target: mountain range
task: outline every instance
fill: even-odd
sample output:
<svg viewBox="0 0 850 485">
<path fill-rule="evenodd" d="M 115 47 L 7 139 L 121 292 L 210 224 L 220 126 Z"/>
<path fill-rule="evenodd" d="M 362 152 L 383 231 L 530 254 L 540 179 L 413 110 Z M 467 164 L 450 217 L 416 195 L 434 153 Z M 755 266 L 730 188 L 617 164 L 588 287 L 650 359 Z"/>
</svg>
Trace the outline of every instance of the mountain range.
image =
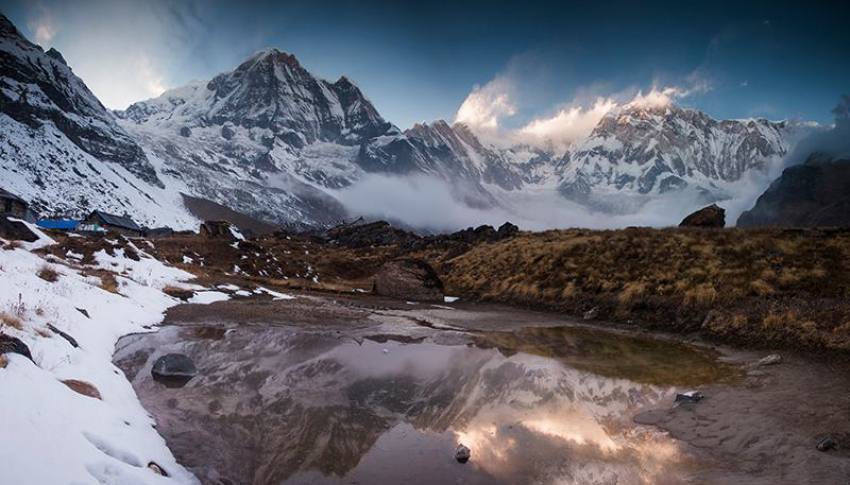
<svg viewBox="0 0 850 485">
<path fill-rule="evenodd" d="M 389 177 L 428 176 L 446 183 L 457 202 L 478 209 L 500 208 L 510 212 L 511 194 L 547 192 L 597 211 L 628 214 L 651 200 L 686 192 L 702 203 L 730 198 L 735 186 L 752 175 L 766 173 L 779 164 L 804 128 L 801 124 L 763 120 L 715 120 L 704 113 L 672 105 L 654 106 L 623 105 L 604 116 L 589 136 L 560 151 L 527 145 L 499 146 L 482 141 L 469 126 L 440 120 L 402 130 L 385 120 L 359 88 L 345 76 L 331 83 L 308 72 L 294 56 L 272 48 L 257 52 L 230 72 L 167 91 L 155 99 L 138 102 L 119 112 L 106 109 L 54 48 L 47 51 L 25 39 L 7 18 L 0 16 L 0 167 L 3 188 L 22 197 L 44 214 L 79 215 L 95 208 L 131 216 L 144 225 L 194 229 L 198 219 L 184 205 L 185 196 L 204 199 L 274 225 L 328 226 L 352 215 L 337 195 L 372 174 Z"/>
</svg>

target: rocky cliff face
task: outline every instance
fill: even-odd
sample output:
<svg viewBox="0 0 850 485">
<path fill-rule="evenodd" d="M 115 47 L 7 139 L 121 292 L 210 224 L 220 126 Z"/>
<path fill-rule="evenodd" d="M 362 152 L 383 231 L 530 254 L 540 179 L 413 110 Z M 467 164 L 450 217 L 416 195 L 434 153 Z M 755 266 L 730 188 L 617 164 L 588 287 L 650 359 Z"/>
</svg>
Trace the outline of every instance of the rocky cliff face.
<svg viewBox="0 0 850 485">
<path fill-rule="evenodd" d="M 773 182 L 766 192 L 761 195 L 752 209 L 743 213 L 736 224 L 743 227 L 760 226 L 791 226 L 802 227 L 825 226 L 850 226 L 850 159 L 822 159 L 815 155 L 807 160 L 804 164 L 787 168 L 777 180 Z"/>
<path fill-rule="evenodd" d="M 46 51 L 25 39 L 9 20 L 0 15 L 0 186 L 24 198 L 37 210 L 50 214 L 80 215 L 93 209 L 100 209 L 121 214 L 127 212 L 138 213 L 140 223 L 163 221 L 176 226 L 187 225 L 193 218 L 174 203 L 174 194 L 169 193 L 143 150 L 73 72 L 59 52 L 53 49 Z"/>
<path fill-rule="evenodd" d="M 142 150 L 125 131 L 118 126 L 112 116 L 67 65 L 62 55 L 53 48 L 45 52 L 38 46 L 26 40 L 8 19 L 0 15 L 0 105 L 4 114 L 13 120 L 32 129 L 37 129 L 46 123 L 51 123 L 71 142 L 85 152 L 102 161 L 117 163 L 146 182 L 161 186 L 154 170 Z"/>
</svg>

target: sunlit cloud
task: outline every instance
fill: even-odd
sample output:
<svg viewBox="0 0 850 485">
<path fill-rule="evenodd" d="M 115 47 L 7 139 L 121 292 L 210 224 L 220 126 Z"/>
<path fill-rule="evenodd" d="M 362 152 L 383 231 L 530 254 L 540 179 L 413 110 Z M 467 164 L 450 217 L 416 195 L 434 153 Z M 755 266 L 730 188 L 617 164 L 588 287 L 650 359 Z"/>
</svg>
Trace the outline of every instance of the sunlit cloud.
<svg viewBox="0 0 850 485">
<path fill-rule="evenodd" d="M 474 129 L 483 130 L 494 130 L 498 128 L 502 119 L 512 116 L 516 113 L 516 108 L 511 98 L 512 84 L 506 77 L 497 77 L 483 86 L 476 86 L 460 106 L 455 117 L 456 122 L 463 123 Z"/>
<path fill-rule="evenodd" d="M 606 113 L 617 107 L 617 103 L 612 98 L 598 98 L 593 105 L 587 108 L 576 106 L 560 109 L 554 116 L 535 119 L 518 130 L 520 138 L 534 145 L 544 144 L 564 149 L 574 142 L 588 136 Z"/>
<path fill-rule="evenodd" d="M 138 58 L 138 70 L 143 87 L 146 89 L 148 96 L 155 97 L 161 95 L 167 88 L 163 80 L 163 76 L 158 72 L 148 56 L 143 55 Z"/>
<path fill-rule="evenodd" d="M 563 151 L 567 149 L 574 143 L 587 137 L 603 117 L 612 111 L 623 108 L 638 108 L 647 109 L 668 107 L 689 96 L 706 92 L 711 89 L 710 83 L 698 76 L 692 74 L 688 79 L 688 87 L 671 86 L 650 88 L 647 92 L 642 90 L 616 93 L 606 96 L 598 96 L 589 103 L 576 99 L 556 109 L 553 115 L 537 117 L 516 129 L 505 128 L 504 122 L 519 112 L 518 104 L 513 95 L 517 88 L 515 82 L 501 75 L 483 86 L 474 88 L 461 105 L 454 120 L 467 125 L 486 143 L 502 146 L 524 144 Z"/>
</svg>

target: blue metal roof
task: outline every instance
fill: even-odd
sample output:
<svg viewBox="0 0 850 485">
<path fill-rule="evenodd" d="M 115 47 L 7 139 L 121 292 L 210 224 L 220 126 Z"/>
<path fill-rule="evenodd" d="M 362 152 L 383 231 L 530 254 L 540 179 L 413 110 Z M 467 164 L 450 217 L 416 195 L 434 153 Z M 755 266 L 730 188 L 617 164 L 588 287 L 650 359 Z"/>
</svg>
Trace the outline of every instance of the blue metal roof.
<svg viewBox="0 0 850 485">
<path fill-rule="evenodd" d="M 41 219 L 36 222 L 38 226 L 46 229 L 67 230 L 71 231 L 76 230 L 81 221 L 66 219 Z"/>
</svg>

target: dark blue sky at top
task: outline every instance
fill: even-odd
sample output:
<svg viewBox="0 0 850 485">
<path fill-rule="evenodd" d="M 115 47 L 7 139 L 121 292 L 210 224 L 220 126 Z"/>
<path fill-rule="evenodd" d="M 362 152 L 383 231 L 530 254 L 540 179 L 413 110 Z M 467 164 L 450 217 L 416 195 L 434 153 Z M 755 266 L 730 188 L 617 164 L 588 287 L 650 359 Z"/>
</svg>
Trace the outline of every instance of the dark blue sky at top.
<svg viewBox="0 0 850 485">
<path fill-rule="evenodd" d="M 512 122 L 521 123 L 532 117 L 550 114 L 558 105 L 658 86 L 684 86 L 700 81 L 712 89 L 680 100 L 682 104 L 704 110 L 719 119 L 762 116 L 774 119 L 797 118 L 828 122 L 839 95 L 850 91 L 850 2 L 406 2 L 230 1 L 165 2 L 39 1 L 0 0 L 1 9 L 33 40 L 40 16 L 51 19 L 55 33 L 51 41 L 96 93 L 106 81 L 88 64 L 114 62 L 119 70 L 128 57 L 145 48 L 165 87 L 175 87 L 194 79 L 206 79 L 235 66 L 254 51 L 271 46 L 295 54 L 306 68 L 331 81 L 344 74 L 356 82 L 386 118 L 404 128 L 419 120 L 450 119 L 475 85 L 483 85 L 497 76 L 510 76 L 517 86 L 519 112 Z M 103 45 L 112 43 L 133 47 L 111 53 Z M 90 46 L 102 45 L 95 55 Z"/>
</svg>

